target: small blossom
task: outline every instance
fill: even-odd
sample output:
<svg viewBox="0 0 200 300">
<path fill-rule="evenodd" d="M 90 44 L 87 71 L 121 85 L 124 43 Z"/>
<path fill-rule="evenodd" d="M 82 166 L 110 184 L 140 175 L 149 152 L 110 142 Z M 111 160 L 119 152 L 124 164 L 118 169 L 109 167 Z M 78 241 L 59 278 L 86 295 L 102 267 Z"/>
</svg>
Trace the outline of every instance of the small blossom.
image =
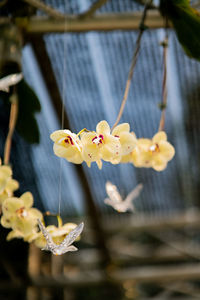
<svg viewBox="0 0 200 300">
<path fill-rule="evenodd" d="M 137 140 L 137 146 L 132 152 L 130 161 L 133 162 L 134 166 L 139 167 L 144 167 L 149 168 L 151 167 L 157 171 L 161 171 L 165 169 L 167 166 L 168 161 L 170 161 L 173 157 L 175 153 L 174 147 L 168 142 L 167 141 L 167 136 L 165 132 L 161 131 L 154 135 L 155 136 L 151 139 L 146 139 L 142 138 Z"/>
<path fill-rule="evenodd" d="M 79 164 L 83 162 L 82 153 L 82 145 L 80 140 L 78 136 L 70 131 L 71 130 L 58 130 L 53 132 L 50 136 L 50 138 L 54 141 L 54 145 L 53 148 L 54 152 L 58 157 L 62 157 L 71 162 L 77 164 Z"/>
<path fill-rule="evenodd" d="M 3 202 L 2 207 L 3 216 L 1 218 L 1 225 L 7 228 L 12 228 L 15 232 L 15 234 L 20 233 L 18 234 L 24 237 L 28 236 L 33 233 L 38 231 L 37 230 L 37 219 L 43 219 L 42 213 L 37 209 L 36 208 L 32 208 L 33 202 L 33 197 L 31 193 L 29 192 L 25 192 L 20 198 L 14 197 L 8 198 Z"/>
<path fill-rule="evenodd" d="M 112 135 L 119 138 L 119 139 L 121 146 L 121 151 L 123 156 L 128 154 L 132 152 L 135 147 L 137 143 L 137 140 L 135 135 L 132 131 L 130 134 L 130 125 L 127 123 L 122 123 L 114 128 L 112 132 Z"/>
<path fill-rule="evenodd" d="M 102 165 L 101 163 L 101 159 L 107 161 L 108 161 L 114 164 L 119 163 L 119 162 L 121 158 L 121 146 L 119 140 L 119 138 L 112 135 L 111 135 L 110 131 L 110 127 L 106 121 L 102 121 L 97 124 L 96 128 L 96 132 L 86 132 L 82 133 L 81 138 L 82 143 L 83 147 L 83 153 L 82 151 L 83 158 L 86 162 L 89 167 L 90 167 L 91 163 L 92 162 L 96 161 L 99 167 L 100 169 Z"/>
<path fill-rule="evenodd" d="M 13 179 L 12 178 L 12 169 L 8 166 L 1 165 L 1 159 L 0 162 L 0 204 L 2 204 L 5 199 L 12 196 L 14 191 L 18 189 L 19 185 L 17 181 Z"/>
</svg>

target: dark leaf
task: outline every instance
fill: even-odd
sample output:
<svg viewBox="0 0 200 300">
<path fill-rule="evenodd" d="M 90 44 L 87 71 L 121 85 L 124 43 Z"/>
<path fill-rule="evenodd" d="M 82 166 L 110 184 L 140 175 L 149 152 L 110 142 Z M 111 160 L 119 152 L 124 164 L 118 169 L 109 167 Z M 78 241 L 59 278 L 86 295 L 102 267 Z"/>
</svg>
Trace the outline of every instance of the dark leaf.
<svg viewBox="0 0 200 300">
<path fill-rule="evenodd" d="M 200 14 L 194 9 L 190 5 L 188 0 L 160 0 L 160 7 L 161 13 L 171 21 L 177 34 L 179 41 L 183 47 L 185 51 L 188 56 L 195 59 L 200 60 Z"/>
<path fill-rule="evenodd" d="M 17 124 L 16 128 L 20 135 L 23 136 L 26 141 L 30 143 L 39 143 L 39 130 L 36 119 L 35 118 L 35 113 L 40 111 L 41 108 L 40 103 L 37 97 L 33 91 L 23 79 L 17 86 L 18 97 L 19 103 L 19 112 L 18 117 Z"/>
</svg>

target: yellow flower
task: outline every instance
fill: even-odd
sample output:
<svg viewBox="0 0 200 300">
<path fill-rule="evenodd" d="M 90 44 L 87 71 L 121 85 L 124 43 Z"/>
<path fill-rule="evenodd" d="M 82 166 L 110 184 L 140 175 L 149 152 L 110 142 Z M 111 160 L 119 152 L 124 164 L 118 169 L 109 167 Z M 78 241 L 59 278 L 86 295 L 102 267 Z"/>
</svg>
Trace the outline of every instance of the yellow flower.
<svg viewBox="0 0 200 300">
<path fill-rule="evenodd" d="M 13 192 L 19 188 L 19 183 L 15 180 L 11 178 L 9 178 L 5 186 L 5 187 L 1 193 L 0 191 L 0 206 L 4 201 L 4 200 L 8 198 L 13 196 Z"/>
<path fill-rule="evenodd" d="M 11 178 L 12 174 L 12 171 L 10 167 L 8 166 L 0 166 L 0 193 L 3 192 L 4 188 L 5 189 L 8 179 Z"/>
<path fill-rule="evenodd" d="M 128 154 L 133 151 L 137 143 L 137 140 L 135 135 L 132 131 L 130 134 L 130 125 L 127 123 L 122 123 L 114 128 L 112 132 L 112 135 L 119 138 L 119 139 L 121 146 L 121 153 L 123 156 Z"/>
<path fill-rule="evenodd" d="M 58 157 L 62 157 L 69 161 L 70 162 L 77 164 L 79 164 L 83 162 L 82 153 L 82 147 L 81 142 L 78 136 L 70 131 L 71 130 L 58 130 L 53 132 L 50 136 L 50 138 L 54 141 L 54 145 L 53 148 L 54 152 Z"/>
<path fill-rule="evenodd" d="M 2 215 L 1 222 L 2 226 L 6 227 L 7 228 L 12 228 L 15 232 L 19 232 L 24 237 L 28 236 L 33 233 L 38 231 L 37 230 L 37 225 L 38 221 L 37 220 L 38 218 L 42 220 L 43 216 L 41 212 L 37 209 L 36 208 L 32 208 L 33 202 L 33 197 L 31 193 L 30 192 L 26 192 L 19 198 L 16 197 L 8 198 L 3 202 L 2 207 L 3 217 Z"/>
<path fill-rule="evenodd" d="M 157 171 L 161 171 L 165 169 L 167 166 L 168 161 L 170 161 L 173 157 L 175 153 L 174 147 L 168 142 L 167 141 L 167 136 L 165 132 L 161 131 L 154 135 L 155 136 L 151 139 L 146 139 L 142 138 L 137 140 L 137 145 L 135 148 L 132 152 L 131 156 L 131 160 L 136 167 L 144 167 L 148 168 L 151 167 Z"/>
<path fill-rule="evenodd" d="M 82 155 L 88 166 L 90 167 L 91 163 L 92 162 L 96 161 L 100 169 L 102 166 L 101 159 L 108 161 L 114 164 L 119 163 L 121 158 L 121 146 L 119 140 L 119 138 L 112 135 L 111 135 L 110 131 L 110 127 L 107 122 L 103 120 L 103 121 L 99 122 L 96 127 L 96 132 L 85 132 L 81 134 L 81 140 L 83 147 Z"/>
<path fill-rule="evenodd" d="M 46 229 L 50 234 L 53 240 L 56 244 L 60 244 L 64 239 L 69 232 L 75 228 L 76 228 L 77 225 L 73 223 L 67 223 L 60 227 L 58 227 L 51 225 L 47 226 Z M 41 231 L 40 232 L 32 235 L 28 237 L 28 242 L 34 242 L 35 245 L 40 248 L 44 248 L 46 245 L 46 241 Z"/>
<path fill-rule="evenodd" d="M 13 179 L 12 178 L 12 169 L 8 166 L 3 166 L 5 165 L 1 166 L 0 167 L 0 204 L 2 204 L 5 199 L 12 196 L 14 191 L 18 189 L 19 185 L 17 181 Z M 0 161 L 0 166 L 1 164 L 1 159 Z"/>
</svg>

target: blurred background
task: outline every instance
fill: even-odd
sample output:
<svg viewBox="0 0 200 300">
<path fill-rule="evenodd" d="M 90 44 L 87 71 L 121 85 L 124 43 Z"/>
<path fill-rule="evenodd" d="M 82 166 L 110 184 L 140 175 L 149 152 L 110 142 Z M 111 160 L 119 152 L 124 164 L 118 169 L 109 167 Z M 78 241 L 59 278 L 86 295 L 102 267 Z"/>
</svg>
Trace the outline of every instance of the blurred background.
<svg viewBox="0 0 200 300">
<path fill-rule="evenodd" d="M 123 95 L 145 1 L 123 0 L 94 1 L 90 0 L 31 0 L 21 1 L 1 0 L 0 5 L 0 54 L 1 76 L 22 70 L 25 80 L 19 86 L 21 100 L 20 123 L 14 135 L 11 154 L 11 162 L 13 169 L 13 177 L 21 183 L 17 196 L 28 190 L 34 195 L 34 206 L 45 212 L 49 211 L 53 214 L 58 214 L 60 197 L 61 216 L 65 222 L 84 222 L 85 226 L 81 241 L 77 243 L 79 251 L 56 257 L 20 240 L 5 241 L 8 230 L 1 228 L 0 243 L 0 299 L 59 300 L 126 299 L 200 299 L 200 241 L 199 237 L 200 217 L 199 209 L 200 147 L 200 111 L 198 102 L 200 97 L 200 66 L 198 61 L 188 57 L 181 46 L 173 29 L 168 29 L 169 43 L 167 62 L 167 79 L 168 99 L 165 128 L 169 140 L 176 149 L 175 157 L 161 173 L 150 169 L 136 168 L 131 164 L 112 165 L 104 161 L 102 171 L 93 163 L 90 169 L 86 164 L 75 165 L 63 160 L 61 169 L 59 158 L 54 155 L 52 142 L 49 137 L 52 132 L 61 128 L 62 104 L 64 102 L 64 127 L 78 133 L 83 127 L 93 131 L 99 121 L 105 120 L 112 126 L 116 119 Z M 162 99 L 163 50 L 160 44 L 165 37 L 164 21 L 158 10 L 158 1 L 153 1 L 144 23 L 149 27 L 142 36 L 140 54 L 135 68 L 127 103 L 120 122 L 128 122 L 138 138 L 142 137 L 151 138 L 158 130 L 161 113 L 159 106 Z M 134 201 L 135 213 L 120 213 L 103 203 L 106 197 L 105 184 L 108 180 L 117 186 L 123 198 L 140 182 L 144 187 L 139 197 Z M 3 157 L 3 151 L 9 123 L 9 106 L 2 92 L 0 98 L 0 156 Z M 46 217 L 47 224 L 56 224 L 56 217 Z M 198 1 L 192 1 L 192 5 L 198 8 Z"/>
</svg>

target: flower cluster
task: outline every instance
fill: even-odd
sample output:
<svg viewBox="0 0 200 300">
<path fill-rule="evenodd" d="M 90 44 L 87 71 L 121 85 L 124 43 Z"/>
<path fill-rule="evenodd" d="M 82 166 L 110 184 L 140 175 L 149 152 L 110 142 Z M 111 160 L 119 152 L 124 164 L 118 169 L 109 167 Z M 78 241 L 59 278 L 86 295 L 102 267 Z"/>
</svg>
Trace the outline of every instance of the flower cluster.
<svg viewBox="0 0 200 300">
<path fill-rule="evenodd" d="M 7 228 L 12 228 L 12 231 L 8 234 L 7 238 L 8 240 L 15 237 L 22 237 L 26 239 L 31 233 L 36 233 L 38 229 L 37 224 L 37 219 L 44 219 L 42 214 L 37 208 L 32 208 L 33 202 L 33 195 L 29 192 L 25 192 L 20 198 L 14 197 L 8 198 L 3 202 L 2 209 L 3 215 L 1 218 L 1 225 Z"/>
<path fill-rule="evenodd" d="M 12 171 L 10 167 L 9 166 L 1 165 L 1 158 L 0 161 L 0 204 L 1 206 L 4 201 L 6 198 L 13 196 L 13 192 L 18 189 L 19 185 L 17 181 L 12 178 Z"/>
<path fill-rule="evenodd" d="M 32 242 L 38 247 L 41 248 L 45 247 L 46 241 L 42 233 L 38 231 L 38 219 L 44 222 L 43 218 L 43 214 L 37 209 L 32 207 L 33 203 L 33 195 L 29 192 L 25 192 L 20 198 L 14 197 L 8 198 L 3 202 L 2 209 L 3 214 L 1 218 L 1 225 L 6 228 L 11 228 L 12 230 L 7 236 L 7 240 L 10 240 L 14 238 L 22 238 L 29 243 Z M 67 234 L 77 226 L 76 224 L 72 223 L 67 223 L 62 226 L 61 221 L 58 227 L 51 225 L 46 228 L 51 235 L 53 240 L 56 244 L 60 244 L 64 239 Z"/>
<path fill-rule="evenodd" d="M 167 141 L 167 137 L 165 132 L 161 131 L 154 135 L 153 139 L 149 139 L 141 138 L 137 140 L 137 144 L 133 151 L 128 155 L 123 157 L 121 162 L 132 162 L 135 167 L 139 167 L 152 168 L 157 171 L 161 171 L 165 169 L 167 166 L 168 161 L 170 161 L 173 157 L 175 155 L 175 151 L 173 146 L 168 142 Z"/>
<path fill-rule="evenodd" d="M 168 163 L 173 157 L 175 153 L 174 147 L 167 141 L 166 133 L 162 131 L 155 134 L 152 139 L 141 138 L 137 139 L 134 133 L 130 131 L 130 127 L 128 123 L 124 123 L 117 126 L 112 131 L 106 121 L 102 121 L 97 124 L 95 133 L 94 131 L 83 130 L 77 135 L 68 130 L 59 130 L 52 133 L 50 137 L 54 142 L 53 150 L 56 155 L 60 157 L 63 157 L 69 161 L 80 165 L 84 160 L 90 168 L 92 162 L 96 162 L 100 170 L 102 167 L 102 160 L 110 162 L 113 164 L 124 163 L 132 163 L 136 167 L 152 168 L 157 171 L 161 171 L 165 169 Z"/>
<path fill-rule="evenodd" d="M 69 161 L 74 163 L 79 164 L 85 161 L 90 168 L 92 162 L 96 162 L 99 168 L 102 169 L 102 160 L 110 162 L 113 164 L 118 164 L 123 156 L 126 155 L 132 151 L 136 145 L 136 139 L 135 134 L 130 132 L 130 127 L 128 123 L 124 123 L 119 125 L 111 132 L 110 127 L 106 121 L 100 121 L 96 127 L 96 131 L 83 130 L 77 135 L 68 130 L 59 130 L 52 133 L 50 137 L 54 142 L 54 147 L 53 145 L 54 152 L 58 157 L 63 157 Z"/>
<path fill-rule="evenodd" d="M 44 222 L 43 215 L 38 209 L 32 207 L 33 205 L 33 195 L 29 192 L 24 193 L 21 197 L 14 197 L 13 193 L 19 186 L 18 182 L 12 178 L 12 170 L 9 166 L 1 165 L 1 159 L 0 161 L 0 202 L 2 211 L 1 224 L 3 227 L 12 229 L 7 236 L 8 241 L 14 238 L 22 238 L 28 242 L 33 242 L 37 247 L 42 248 L 46 246 L 46 241 L 42 233 L 43 232 L 39 232 L 38 223 L 38 219 Z M 51 225 L 46 227 L 47 231 L 51 234 L 53 240 L 56 244 L 60 244 L 64 239 L 77 225 L 73 223 L 67 223 L 62 226 L 62 221 L 60 217 L 58 227 Z"/>
</svg>

